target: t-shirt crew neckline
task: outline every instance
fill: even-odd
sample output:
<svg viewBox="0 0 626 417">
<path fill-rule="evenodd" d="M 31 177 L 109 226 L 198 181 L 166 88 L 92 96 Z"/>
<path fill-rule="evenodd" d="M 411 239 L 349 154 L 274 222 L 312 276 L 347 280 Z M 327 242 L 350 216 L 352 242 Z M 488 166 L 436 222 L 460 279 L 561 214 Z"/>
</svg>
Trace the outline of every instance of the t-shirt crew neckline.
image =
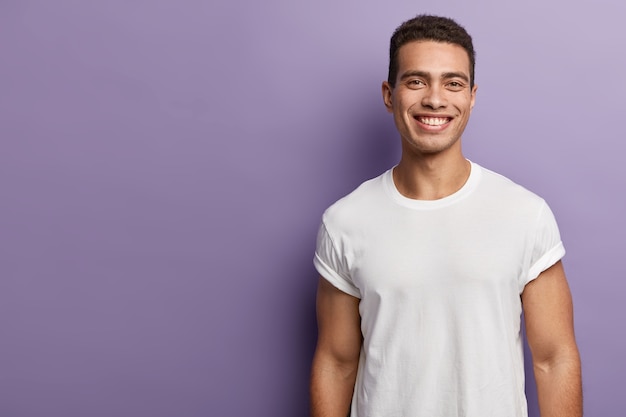
<svg viewBox="0 0 626 417">
<path fill-rule="evenodd" d="M 393 170 L 395 166 L 383 174 L 383 185 L 387 193 L 394 201 L 400 205 L 411 209 L 422 210 L 430 210 L 445 207 L 455 203 L 469 195 L 478 186 L 482 171 L 480 166 L 470 161 L 470 174 L 464 185 L 456 192 L 448 196 L 435 200 L 422 200 L 412 199 L 401 194 L 395 185 L 393 178 Z"/>
</svg>

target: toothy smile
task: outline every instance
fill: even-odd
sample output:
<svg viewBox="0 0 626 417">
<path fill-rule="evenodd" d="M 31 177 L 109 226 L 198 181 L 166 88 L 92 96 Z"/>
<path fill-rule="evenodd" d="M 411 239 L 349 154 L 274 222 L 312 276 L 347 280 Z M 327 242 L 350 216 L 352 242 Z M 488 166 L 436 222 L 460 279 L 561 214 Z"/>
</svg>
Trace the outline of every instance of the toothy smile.
<svg viewBox="0 0 626 417">
<path fill-rule="evenodd" d="M 427 125 L 432 126 L 440 126 L 450 121 L 450 118 L 446 117 L 417 117 L 416 119 L 420 122 Z"/>
</svg>

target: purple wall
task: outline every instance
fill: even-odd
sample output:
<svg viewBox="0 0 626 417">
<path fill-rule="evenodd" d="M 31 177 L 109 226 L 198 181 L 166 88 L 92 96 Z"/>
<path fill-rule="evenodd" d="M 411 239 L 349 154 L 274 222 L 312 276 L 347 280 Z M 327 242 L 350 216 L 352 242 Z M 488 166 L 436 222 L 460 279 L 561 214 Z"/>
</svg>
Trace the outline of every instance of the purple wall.
<svg viewBox="0 0 626 417">
<path fill-rule="evenodd" d="M 398 159 L 398 139 L 380 98 L 380 83 L 386 75 L 388 37 L 401 21 L 421 12 L 446 14 L 459 20 L 473 34 L 477 50 L 478 101 L 464 141 L 469 158 L 514 179 L 547 198 L 556 213 L 568 251 L 565 262 L 575 301 L 577 335 L 584 363 L 586 413 L 590 416 L 622 416 L 626 371 L 623 297 L 626 287 L 623 263 L 626 166 L 623 126 L 626 91 L 625 6 L 607 1 L 530 0 L 516 3 L 444 0 L 429 8 L 409 1 L 218 1 L 170 0 L 136 1 L 3 0 L 0 11 L 0 417 L 150 416 L 285 417 L 306 415 L 309 365 L 315 341 L 314 293 L 317 279 L 311 263 L 317 226 L 323 209 L 363 180 L 375 176 Z M 537 416 L 532 382 L 529 386 L 532 415 Z"/>
</svg>

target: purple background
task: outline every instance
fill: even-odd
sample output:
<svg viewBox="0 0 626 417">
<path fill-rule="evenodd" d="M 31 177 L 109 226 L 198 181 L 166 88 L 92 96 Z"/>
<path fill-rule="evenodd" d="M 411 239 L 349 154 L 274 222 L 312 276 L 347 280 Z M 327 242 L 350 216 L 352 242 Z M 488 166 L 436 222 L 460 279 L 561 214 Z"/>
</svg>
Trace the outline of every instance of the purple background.
<svg viewBox="0 0 626 417">
<path fill-rule="evenodd" d="M 478 102 L 464 140 L 467 157 L 518 181 L 546 198 L 556 214 L 568 252 L 565 262 L 576 306 L 576 331 L 583 359 L 586 416 L 622 416 L 626 372 L 623 295 L 626 290 L 623 262 L 626 164 L 623 126 L 626 91 L 625 6 L 616 1 L 531 0 L 512 2 L 441 0 L 435 6 L 411 1 L 264 1 L 122 0 L 95 1 L 1 0 L 0 11 L 0 415 L 10 417 L 157 416 L 282 417 L 307 415 L 309 367 L 315 341 L 314 295 L 317 277 L 311 263 L 321 211 L 362 181 L 395 164 L 399 153 L 398 138 L 380 97 L 380 82 L 386 77 L 388 37 L 399 23 L 422 11 L 457 18 L 473 35 L 477 51 Z M 528 387 L 532 416 L 537 416 L 532 377 Z"/>
</svg>

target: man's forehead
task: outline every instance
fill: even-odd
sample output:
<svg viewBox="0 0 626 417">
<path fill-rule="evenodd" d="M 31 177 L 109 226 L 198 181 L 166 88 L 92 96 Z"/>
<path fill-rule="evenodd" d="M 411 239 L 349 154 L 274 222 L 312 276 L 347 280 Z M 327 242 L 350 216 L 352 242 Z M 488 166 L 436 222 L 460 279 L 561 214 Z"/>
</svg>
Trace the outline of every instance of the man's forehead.
<svg viewBox="0 0 626 417">
<path fill-rule="evenodd" d="M 451 43 L 426 40 L 419 40 L 410 42 L 400 47 L 398 51 L 398 64 L 401 71 L 417 69 L 413 67 L 418 66 L 425 70 L 430 67 L 434 69 L 442 70 L 442 67 L 448 67 L 447 71 L 461 71 L 469 73 L 470 60 L 467 52 L 462 46 Z"/>
</svg>

